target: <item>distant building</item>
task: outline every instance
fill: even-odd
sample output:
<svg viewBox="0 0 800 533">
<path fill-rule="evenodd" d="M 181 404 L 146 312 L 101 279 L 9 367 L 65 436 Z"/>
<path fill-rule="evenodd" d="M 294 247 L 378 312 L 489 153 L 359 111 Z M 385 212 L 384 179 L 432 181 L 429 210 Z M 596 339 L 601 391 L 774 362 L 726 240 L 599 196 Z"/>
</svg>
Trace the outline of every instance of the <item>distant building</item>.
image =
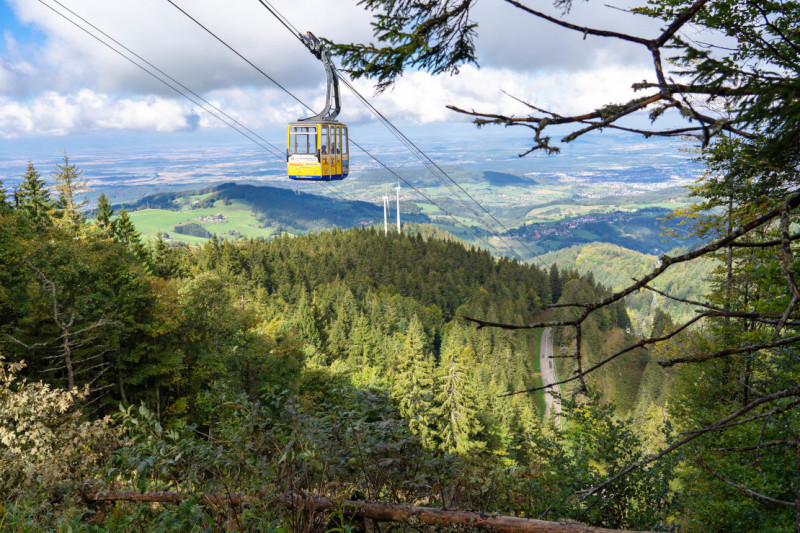
<svg viewBox="0 0 800 533">
<path fill-rule="evenodd" d="M 226 217 L 220 213 L 214 215 L 204 216 L 199 217 L 200 221 L 205 222 L 225 222 L 227 221 L 227 217 Z"/>
</svg>

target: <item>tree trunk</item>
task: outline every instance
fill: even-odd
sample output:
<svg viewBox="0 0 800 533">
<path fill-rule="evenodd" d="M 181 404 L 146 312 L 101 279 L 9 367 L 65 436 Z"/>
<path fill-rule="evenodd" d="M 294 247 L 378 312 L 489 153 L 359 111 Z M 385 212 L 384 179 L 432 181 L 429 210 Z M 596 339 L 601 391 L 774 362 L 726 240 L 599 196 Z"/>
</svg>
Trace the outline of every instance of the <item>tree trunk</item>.
<svg viewBox="0 0 800 533">
<path fill-rule="evenodd" d="M 361 517 L 383 522 L 405 522 L 410 524 L 447 525 L 460 525 L 498 533 L 525 533 L 529 532 L 562 533 L 597 533 L 624 532 L 623 530 L 614 530 L 572 523 L 562 523 L 498 515 L 490 515 L 481 513 L 404 505 L 393 505 L 350 500 L 336 500 L 323 497 L 311 497 L 296 494 L 276 497 L 271 504 L 302 510 L 307 509 L 316 512 L 341 512 L 348 517 Z M 92 502 L 132 501 L 143 502 L 179 503 L 193 495 L 173 492 L 154 492 L 148 493 L 126 492 L 88 492 L 83 495 L 85 501 Z M 233 494 L 224 495 L 202 494 L 201 502 L 214 506 L 224 506 L 239 507 L 250 501 L 260 498 Z"/>
</svg>

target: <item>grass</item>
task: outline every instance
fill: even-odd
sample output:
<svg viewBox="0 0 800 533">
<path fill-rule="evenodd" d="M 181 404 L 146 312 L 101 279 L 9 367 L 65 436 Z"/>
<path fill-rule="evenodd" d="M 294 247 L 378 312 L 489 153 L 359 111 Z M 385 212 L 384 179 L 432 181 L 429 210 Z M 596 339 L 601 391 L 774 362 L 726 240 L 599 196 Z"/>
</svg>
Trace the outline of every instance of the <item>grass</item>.
<svg viewBox="0 0 800 533">
<path fill-rule="evenodd" d="M 270 228 L 262 228 L 259 221 L 247 205 L 241 202 L 233 201 L 230 205 L 226 206 L 220 201 L 210 208 L 176 211 L 172 211 L 157 209 L 145 209 L 130 213 L 131 219 L 144 239 L 154 239 L 158 233 L 168 233 L 173 239 L 191 244 L 200 244 L 208 240 L 204 238 L 177 234 L 173 229 L 175 225 L 190 222 L 198 223 L 211 233 L 215 233 L 221 237 L 229 237 L 231 231 L 253 238 L 263 237 L 267 238 L 273 236 L 274 230 Z M 200 222 L 199 217 L 211 215 L 221 213 L 227 218 L 227 222 Z"/>
</svg>

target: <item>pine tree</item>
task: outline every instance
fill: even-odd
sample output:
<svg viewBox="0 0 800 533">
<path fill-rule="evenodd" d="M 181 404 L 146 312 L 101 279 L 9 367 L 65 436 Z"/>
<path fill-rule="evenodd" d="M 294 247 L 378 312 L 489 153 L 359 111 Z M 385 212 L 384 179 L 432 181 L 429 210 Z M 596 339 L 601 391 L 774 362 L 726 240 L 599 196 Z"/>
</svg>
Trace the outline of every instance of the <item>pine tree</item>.
<svg viewBox="0 0 800 533">
<path fill-rule="evenodd" d="M 3 183 L 1 179 L 0 181 L 0 208 L 3 208 L 8 206 L 7 197 L 7 193 L 4 187 L 3 188 Z"/>
<path fill-rule="evenodd" d="M 554 263 L 551 267 L 549 273 L 549 280 L 551 292 L 552 302 L 555 303 L 557 302 L 561 295 L 563 285 L 563 281 L 560 276 L 558 268 Z"/>
<path fill-rule="evenodd" d="M 78 169 L 76 165 L 70 163 L 68 155 L 65 152 L 62 164 L 57 164 L 53 177 L 55 184 L 55 188 L 59 195 L 57 204 L 62 220 L 69 224 L 74 225 L 82 221 L 84 217 L 83 209 L 89 201 L 85 200 L 78 200 L 78 196 L 83 195 L 90 191 L 87 182 L 83 177 L 82 171 Z"/>
<path fill-rule="evenodd" d="M 314 311 L 312 307 L 308 293 L 303 286 L 300 298 L 297 304 L 293 320 L 294 325 L 299 331 L 305 341 L 303 349 L 307 357 L 319 363 L 327 363 L 322 347 L 322 338 Z"/>
<path fill-rule="evenodd" d="M 359 314 L 351 331 L 348 348 L 348 358 L 356 365 L 376 366 L 380 368 L 384 368 L 385 363 L 383 350 L 378 349 L 380 336 L 380 331 L 371 326 L 367 318 L 363 314 Z"/>
<path fill-rule="evenodd" d="M 101 228 L 107 231 L 112 230 L 112 219 L 114 212 L 108 198 L 104 193 L 100 193 L 97 200 L 97 207 L 95 215 L 95 223 Z"/>
<path fill-rule="evenodd" d="M 114 238 L 116 241 L 129 246 L 139 240 L 139 235 L 127 212 L 123 206 L 117 218 L 113 222 L 113 227 L 112 231 Z"/>
<path fill-rule="evenodd" d="M 16 192 L 16 200 L 20 209 L 37 225 L 44 226 L 50 224 L 50 214 L 53 210 L 55 205 L 50 196 L 50 192 L 47 190 L 45 181 L 41 178 L 40 173 L 36 171 L 32 162 L 28 162 L 27 170 Z"/>
<path fill-rule="evenodd" d="M 161 233 L 158 233 L 157 238 L 152 247 L 150 255 L 152 259 L 153 269 L 153 274 L 165 279 L 169 279 L 181 276 L 181 268 L 175 251 L 165 242 Z"/>
<path fill-rule="evenodd" d="M 472 351 L 468 348 L 457 346 L 451 341 L 445 350 L 440 368 L 439 389 L 436 399 L 436 413 L 438 421 L 438 436 L 440 449 L 446 453 L 466 454 L 483 448 L 486 445 L 475 438 L 483 429 L 478 417 L 478 406 L 466 366 L 471 358 L 467 354 Z"/>
<path fill-rule="evenodd" d="M 419 435 L 426 444 L 430 446 L 431 428 L 433 416 L 432 409 L 432 393 L 434 385 L 434 373 L 432 357 L 424 351 L 425 339 L 424 327 L 418 317 L 414 315 L 409 325 L 404 344 L 397 361 L 397 371 L 394 389 L 394 395 L 398 399 L 400 414 L 408 420 L 409 428 L 414 434 Z"/>
<path fill-rule="evenodd" d="M 120 212 L 119 216 L 113 221 L 111 232 L 114 240 L 126 246 L 145 267 L 148 271 L 152 272 L 152 268 L 151 259 L 147 249 L 141 241 L 140 233 L 136 229 L 125 208 L 123 207 Z"/>
</svg>

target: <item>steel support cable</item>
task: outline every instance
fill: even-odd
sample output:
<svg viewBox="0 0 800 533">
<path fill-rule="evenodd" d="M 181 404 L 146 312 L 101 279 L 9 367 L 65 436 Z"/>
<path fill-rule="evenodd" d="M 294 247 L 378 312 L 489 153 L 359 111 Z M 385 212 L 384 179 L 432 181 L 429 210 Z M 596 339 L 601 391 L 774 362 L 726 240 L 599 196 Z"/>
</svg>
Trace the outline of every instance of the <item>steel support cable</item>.
<svg viewBox="0 0 800 533">
<path fill-rule="evenodd" d="M 285 162 L 285 157 L 280 150 L 244 125 L 198 95 L 193 91 L 166 73 L 159 69 L 87 20 L 67 7 L 57 0 L 52 0 L 57 4 L 77 18 L 125 50 L 156 70 L 161 74 L 211 106 L 245 130 L 250 132 L 277 151 L 271 151 L 268 147 L 241 131 L 237 127 L 223 119 L 181 91 L 122 53 L 75 21 L 43 1 L 39 0 L 43 5 L 107 47 L 145 72 L 193 103 L 242 135 L 255 144 L 281 161 Z M 370 212 L 358 202 L 356 202 L 358 208 L 365 214 L 371 217 L 375 214 Z M 324 184 L 345 200 L 337 189 L 326 183 Z"/>
<path fill-rule="evenodd" d="M 498 248 L 479 235 L 473 230 L 459 221 L 456 217 L 443 208 L 441 206 L 410 183 L 351 138 L 350 142 L 361 150 L 381 166 L 423 197 L 452 219 L 456 224 L 464 228 L 478 240 L 484 242 L 488 248 L 494 249 L 499 252 Z M 291 92 L 244 56 L 212 31 L 176 4 L 171 0 L 165 0 L 226 47 L 268 79 L 276 85 L 311 112 L 315 112 Z M 300 39 L 299 33 L 296 37 Z"/>
<path fill-rule="evenodd" d="M 349 139 L 351 143 L 356 146 L 364 153 L 375 161 L 385 169 L 392 174 L 409 187 L 435 206 L 454 221 L 458 225 L 465 229 L 475 237 L 476 239 L 485 243 L 487 247 L 495 250 L 499 252 L 498 248 L 490 243 L 484 238 L 479 236 L 476 232 L 461 222 L 453 215 L 432 199 L 410 183 L 378 159 L 372 154 L 352 139 Z"/>
<path fill-rule="evenodd" d="M 170 4 L 203 29 L 222 44 L 234 53 L 268 79 L 299 103 L 310 110 L 310 108 L 297 97 L 282 85 L 253 63 L 222 39 L 201 23 L 195 18 L 171 0 L 165 0 Z"/>
<path fill-rule="evenodd" d="M 488 225 L 481 217 L 483 216 L 471 206 L 467 201 L 463 199 L 450 183 L 449 183 L 437 173 L 437 169 L 453 183 L 460 187 L 457 182 L 451 178 L 441 169 L 409 139 L 384 116 L 367 101 L 352 85 L 349 81 L 342 77 L 342 81 L 367 108 L 379 122 L 383 124 L 428 170 L 449 190 L 453 197 L 459 201 L 475 215 L 477 219 L 490 233 L 494 234 L 495 230 Z M 521 255 L 509 245 L 505 245 L 506 249 L 513 254 L 521 261 L 523 260 Z M 483 208 L 475 199 L 470 196 L 471 199 L 483 209 Z M 421 153 L 425 158 L 421 157 L 417 152 Z M 426 157 L 430 163 L 425 161 Z"/>
<path fill-rule="evenodd" d="M 357 91 L 350 81 L 341 76 L 342 81 L 374 114 L 380 117 L 379 120 L 392 130 L 396 137 L 414 153 L 448 189 L 452 191 L 452 188 L 439 176 L 443 176 L 453 184 L 465 195 L 471 200 L 499 226 L 516 241 L 532 254 L 532 259 L 537 259 L 543 266 L 543 264 L 538 254 L 516 236 L 492 213 L 477 200 L 409 138 Z M 439 171 L 440 175 L 433 171 L 432 167 Z M 423 157 L 428 163 L 422 160 Z"/>
<path fill-rule="evenodd" d="M 149 75 L 174 91 L 236 131 L 269 153 L 283 159 L 283 154 L 272 152 L 270 147 L 275 148 L 268 142 L 269 147 L 241 130 L 221 116 L 210 110 L 202 104 L 185 93 L 178 88 L 123 53 L 107 42 L 64 14 L 42 0 L 37 0 L 43 5 L 75 26 L 79 29 L 128 61 Z M 89 23 L 84 20 L 81 16 L 74 15 L 91 26 L 104 35 L 106 34 Z M 192 95 L 196 93 L 187 89 Z M 220 111 L 223 115 L 228 116 L 225 112 Z M 63 8 L 72 13 L 68 8 Z M 172 78 L 165 74 L 165 77 Z M 118 45 L 124 48 L 127 50 L 124 46 Z M 175 82 L 182 86 L 182 84 Z"/>
<path fill-rule="evenodd" d="M 340 72 L 340 78 L 348 87 L 351 91 L 372 113 L 378 121 L 383 123 L 395 136 L 413 154 L 446 186 L 453 196 L 457 198 L 478 217 L 482 216 L 463 200 L 454 189 L 439 176 L 431 166 L 431 163 L 438 168 L 432 160 L 426 155 L 384 116 L 367 101 L 365 97 L 358 92 L 346 78 L 342 77 Z M 299 30 L 276 8 L 267 0 L 258 0 L 260 4 L 264 7 L 305 46 L 306 45 Z M 422 159 L 416 152 L 419 152 L 426 157 Z M 516 255 L 521 258 L 514 250 L 508 247 Z M 490 232 L 493 230 L 487 226 Z"/>
<path fill-rule="evenodd" d="M 378 122 L 382 124 L 422 163 L 451 193 L 456 198 L 462 202 L 475 216 L 482 216 L 472 206 L 464 201 L 453 187 L 438 174 L 435 168 L 416 153 L 415 149 L 415 145 L 396 128 L 391 122 L 369 103 L 367 99 L 358 92 L 346 78 L 342 77 L 340 72 L 340 79 L 364 106 L 371 112 Z"/>
<path fill-rule="evenodd" d="M 291 32 L 302 39 L 301 32 L 297 28 L 293 26 L 289 20 L 285 17 L 267 0 L 259 0 L 260 3 L 274 16 Z"/>
<path fill-rule="evenodd" d="M 463 203 L 480 220 L 481 215 L 476 211 L 462 198 L 442 176 L 451 182 L 488 215 L 501 227 L 531 253 L 533 258 L 539 259 L 537 254 L 513 234 L 490 212 L 465 190 L 423 151 L 378 110 L 362 95 L 355 88 L 337 69 L 343 82 L 351 91 L 386 128 L 413 154 L 417 157 L 430 172 L 450 191 L 452 195 Z M 259 0 L 262 6 L 266 8 L 272 15 L 305 45 L 300 32 L 284 15 L 267 0 Z M 507 249 L 522 261 L 522 257 L 508 244 Z M 484 223 L 486 227 L 490 232 L 494 233 L 493 229 Z"/>
<path fill-rule="evenodd" d="M 144 58 L 75 12 L 58 0 L 51 0 L 62 8 L 123 49 L 156 71 L 218 112 L 275 150 L 274 154 L 283 159 L 283 150 L 275 146 L 256 132 L 252 130 L 230 115 L 209 101 Z"/>
<path fill-rule="evenodd" d="M 351 91 L 386 128 L 413 154 L 418 158 L 429 171 L 460 201 L 477 216 L 479 221 L 493 234 L 494 230 L 482 220 L 480 215 L 445 181 L 442 176 L 451 182 L 494 221 L 501 228 L 528 251 L 540 264 L 544 266 L 538 254 L 516 236 L 496 217 L 470 194 L 400 130 L 365 98 L 356 89 L 337 69 L 343 82 Z M 299 40 L 304 44 L 301 33 L 267 0 L 258 0 L 267 10 Z M 506 247 L 521 260 L 523 259 L 510 245 Z"/>
</svg>

